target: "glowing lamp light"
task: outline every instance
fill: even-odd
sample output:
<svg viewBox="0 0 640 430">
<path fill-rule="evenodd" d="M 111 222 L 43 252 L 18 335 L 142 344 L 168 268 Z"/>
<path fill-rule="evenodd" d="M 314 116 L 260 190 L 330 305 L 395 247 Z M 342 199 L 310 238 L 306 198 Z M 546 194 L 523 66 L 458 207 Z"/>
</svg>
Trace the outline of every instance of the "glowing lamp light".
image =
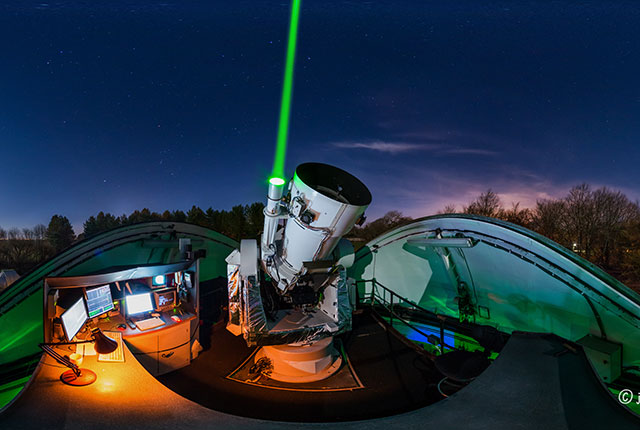
<svg viewBox="0 0 640 430">
<path fill-rule="evenodd" d="M 158 275 L 154 277 L 153 281 L 154 285 L 163 285 L 165 282 L 165 276 L 163 275 Z"/>
<path fill-rule="evenodd" d="M 275 186 L 281 186 L 285 184 L 285 180 L 281 178 L 277 177 L 272 177 L 274 178 L 269 179 L 269 183 Z"/>
</svg>

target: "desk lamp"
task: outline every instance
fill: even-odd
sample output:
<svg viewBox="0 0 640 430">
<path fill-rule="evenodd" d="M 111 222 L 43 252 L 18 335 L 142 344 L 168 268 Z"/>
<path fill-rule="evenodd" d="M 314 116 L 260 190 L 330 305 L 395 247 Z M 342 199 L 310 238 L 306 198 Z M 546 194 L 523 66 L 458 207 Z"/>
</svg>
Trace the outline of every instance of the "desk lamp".
<svg viewBox="0 0 640 430">
<path fill-rule="evenodd" d="M 72 363 L 68 356 L 63 356 L 54 350 L 52 346 L 59 345 L 71 345 L 94 342 L 94 347 L 97 353 L 102 354 L 108 354 L 116 350 L 118 346 L 117 342 L 108 337 L 98 328 L 93 328 L 91 332 L 92 339 L 83 341 L 71 342 L 49 343 L 42 343 L 38 346 L 56 361 L 71 369 L 62 373 L 60 378 L 63 383 L 74 386 L 85 386 L 94 382 L 97 378 L 96 373 L 88 369 L 81 369 L 76 364 Z"/>
</svg>

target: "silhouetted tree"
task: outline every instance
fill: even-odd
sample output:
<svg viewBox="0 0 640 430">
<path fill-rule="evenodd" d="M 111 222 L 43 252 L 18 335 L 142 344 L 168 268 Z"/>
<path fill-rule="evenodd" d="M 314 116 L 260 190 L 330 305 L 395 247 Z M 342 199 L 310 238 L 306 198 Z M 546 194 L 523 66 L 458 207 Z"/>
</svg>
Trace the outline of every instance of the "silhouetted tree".
<svg viewBox="0 0 640 430">
<path fill-rule="evenodd" d="M 27 228 L 23 228 L 22 231 L 22 237 L 26 240 L 34 240 L 35 238 L 35 234 L 32 229 Z"/>
<path fill-rule="evenodd" d="M 229 214 L 229 229 L 230 237 L 239 240 L 245 237 L 245 233 L 247 225 L 247 222 L 244 207 L 241 205 L 235 205 L 231 210 Z"/>
<path fill-rule="evenodd" d="M 47 227 L 42 224 L 37 224 L 33 229 L 34 235 L 36 240 L 44 240 L 46 239 Z"/>
<path fill-rule="evenodd" d="M 225 231 L 224 224 L 224 217 L 222 212 L 218 210 L 214 210 L 213 208 L 209 207 L 206 212 L 207 222 L 208 227 L 217 232 L 222 233 Z"/>
<path fill-rule="evenodd" d="M 389 211 L 384 216 L 366 224 L 362 227 L 355 227 L 347 234 L 348 238 L 357 239 L 354 245 L 357 249 L 364 244 L 388 231 L 411 222 L 412 218 L 403 216 L 401 212 L 397 211 Z"/>
<path fill-rule="evenodd" d="M 69 221 L 66 217 L 59 215 L 53 215 L 47 229 L 47 239 L 55 251 L 58 252 L 68 247 L 75 239 L 75 234 Z"/>
<path fill-rule="evenodd" d="M 596 262 L 606 268 L 611 268 L 613 258 L 618 261 L 622 259 L 622 250 L 620 244 L 623 239 L 625 229 L 629 228 L 640 215 L 640 211 L 637 204 L 630 202 L 626 196 L 619 191 L 614 191 L 603 187 L 594 191 L 592 195 L 594 209 L 596 220 L 596 231 L 593 243 L 593 248 Z"/>
<path fill-rule="evenodd" d="M 44 261 L 51 256 L 52 256 L 54 251 L 53 248 L 46 238 L 47 231 L 47 227 L 42 224 L 38 224 L 33 228 L 34 238 L 34 251 L 33 266 L 34 266 Z"/>
<path fill-rule="evenodd" d="M 620 252 L 622 255 L 620 261 L 620 275 L 623 281 L 640 293 L 640 216 L 628 222 L 626 227 L 623 232 L 622 239 L 620 245 Z M 638 203 L 635 203 L 636 208 L 638 208 Z"/>
<path fill-rule="evenodd" d="M 512 209 L 501 209 L 496 216 L 500 219 L 516 224 L 526 227 L 528 227 L 531 225 L 533 217 L 533 212 L 528 208 L 521 208 L 519 202 L 512 204 Z"/>
<path fill-rule="evenodd" d="M 162 216 L 155 212 L 151 212 L 148 208 L 144 208 L 141 210 L 136 210 L 130 214 L 125 223 L 122 223 L 122 219 L 121 224 L 125 225 L 130 224 L 153 221 L 158 220 L 162 220 Z"/>
<path fill-rule="evenodd" d="M 175 210 L 172 214 L 172 221 L 181 222 L 186 222 L 187 217 L 185 213 L 183 211 L 179 210 Z"/>
<path fill-rule="evenodd" d="M 452 214 L 457 213 L 455 204 L 447 204 L 443 209 L 437 212 L 439 214 Z"/>
<path fill-rule="evenodd" d="M 208 226 L 208 221 L 207 217 L 202 209 L 194 205 L 186 214 L 186 222 L 202 226 Z"/>
<path fill-rule="evenodd" d="M 83 225 L 83 229 L 84 237 L 87 238 L 91 237 L 99 233 L 111 230 L 120 226 L 121 224 L 121 220 L 113 215 L 109 213 L 105 213 L 101 211 L 96 217 L 91 216 Z"/>
<path fill-rule="evenodd" d="M 7 234 L 7 238 L 10 240 L 18 240 L 23 238 L 22 233 L 20 229 L 14 227 L 9 230 Z"/>
<path fill-rule="evenodd" d="M 545 199 L 536 201 L 536 206 L 532 214 L 531 228 L 541 234 L 559 243 L 565 244 L 567 240 L 565 220 L 566 204 L 565 200 L 552 200 Z"/>
<path fill-rule="evenodd" d="M 597 218 L 591 191 L 589 184 L 583 184 L 573 187 L 565 199 L 566 205 L 565 219 L 566 223 L 566 230 L 569 238 L 576 243 L 576 247 L 588 260 L 591 256 L 592 250 L 592 243 L 595 237 L 597 226 Z"/>
<path fill-rule="evenodd" d="M 247 221 L 247 237 L 256 238 L 258 237 L 262 230 L 264 225 L 264 211 L 265 205 L 261 202 L 257 202 L 246 206 L 244 211 L 246 215 Z"/>
<path fill-rule="evenodd" d="M 469 206 L 463 208 L 464 213 L 490 217 L 496 217 L 500 214 L 502 207 L 499 196 L 490 189 L 489 189 L 484 193 L 483 193 L 474 201 L 469 204 Z"/>
</svg>

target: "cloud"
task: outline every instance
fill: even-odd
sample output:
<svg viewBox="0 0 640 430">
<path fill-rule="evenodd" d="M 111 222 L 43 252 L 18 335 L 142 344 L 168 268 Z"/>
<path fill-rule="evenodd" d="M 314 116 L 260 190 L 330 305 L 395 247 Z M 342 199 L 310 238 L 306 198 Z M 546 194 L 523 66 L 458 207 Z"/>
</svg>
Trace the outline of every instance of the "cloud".
<svg viewBox="0 0 640 430">
<path fill-rule="evenodd" d="M 464 133 L 459 131 L 451 130 L 424 130 L 420 131 L 414 131 L 402 132 L 395 134 L 398 136 L 403 138 L 420 140 L 435 141 L 448 141 L 459 138 L 464 137 L 470 137 L 469 133 Z"/>
<path fill-rule="evenodd" d="M 486 149 L 472 148 L 451 148 L 442 152 L 449 154 L 470 155 L 480 155 L 491 156 L 498 155 L 499 152 L 491 150 Z"/>
<path fill-rule="evenodd" d="M 425 143 L 395 142 L 375 140 L 370 142 L 358 141 L 350 141 L 334 142 L 331 144 L 335 147 L 349 149 L 362 149 L 379 152 L 393 154 L 427 151 L 440 155 L 476 155 L 493 156 L 498 154 L 498 152 L 486 149 L 447 145 L 443 144 Z"/>
<path fill-rule="evenodd" d="M 574 184 L 564 181 L 559 181 L 517 168 L 503 168 L 491 174 L 481 173 L 470 170 L 452 170 L 446 166 L 432 165 L 428 168 L 413 166 L 403 166 L 403 175 L 363 175 L 362 179 L 370 189 L 373 195 L 373 202 L 368 211 L 370 220 L 376 219 L 390 210 L 399 210 L 405 215 L 417 218 L 437 213 L 447 205 L 455 205 L 456 210 L 460 211 L 483 192 L 490 188 L 498 194 L 504 207 L 509 208 L 514 204 L 519 202 L 521 207 L 534 207 L 538 199 L 563 198 Z M 407 182 L 408 176 L 412 181 Z"/>
<path fill-rule="evenodd" d="M 369 142 L 352 141 L 348 142 L 334 142 L 333 146 L 340 148 L 353 149 L 366 149 L 374 151 L 384 152 L 393 154 L 420 151 L 428 151 L 438 149 L 442 147 L 442 145 L 396 142 L 375 141 Z"/>
</svg>

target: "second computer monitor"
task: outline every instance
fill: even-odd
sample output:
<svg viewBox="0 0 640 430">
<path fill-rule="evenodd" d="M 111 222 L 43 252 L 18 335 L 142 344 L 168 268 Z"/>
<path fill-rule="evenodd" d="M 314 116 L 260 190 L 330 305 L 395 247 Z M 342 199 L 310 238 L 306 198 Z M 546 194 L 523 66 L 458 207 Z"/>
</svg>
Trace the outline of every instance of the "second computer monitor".
<svg viewBox="0 0 640 430">
<path fill-rule="evenodd" d="M 115 308 L 114 305 L 109 284 L 99 287 L 88 289 L 86 291 L 88 313 L 89 319 L 103 314 Z"/>
<path fill-rule="evenodd" d="M 140 314 L 148 312 L 152 312 L 154 308 L 150 291 L 149 293 L 138 294 L 126 296 L 126 309 L 127 315 L 133 315 Z"/>
<path fill-rule="evenodd" d="M 62 314 L 61 318 L 64 331 L 68 341 L 72 341 L 74 337 L 83 326 L 88 317 L 83 298 L 81 297 L 70 307 Z"/>
</svg>

